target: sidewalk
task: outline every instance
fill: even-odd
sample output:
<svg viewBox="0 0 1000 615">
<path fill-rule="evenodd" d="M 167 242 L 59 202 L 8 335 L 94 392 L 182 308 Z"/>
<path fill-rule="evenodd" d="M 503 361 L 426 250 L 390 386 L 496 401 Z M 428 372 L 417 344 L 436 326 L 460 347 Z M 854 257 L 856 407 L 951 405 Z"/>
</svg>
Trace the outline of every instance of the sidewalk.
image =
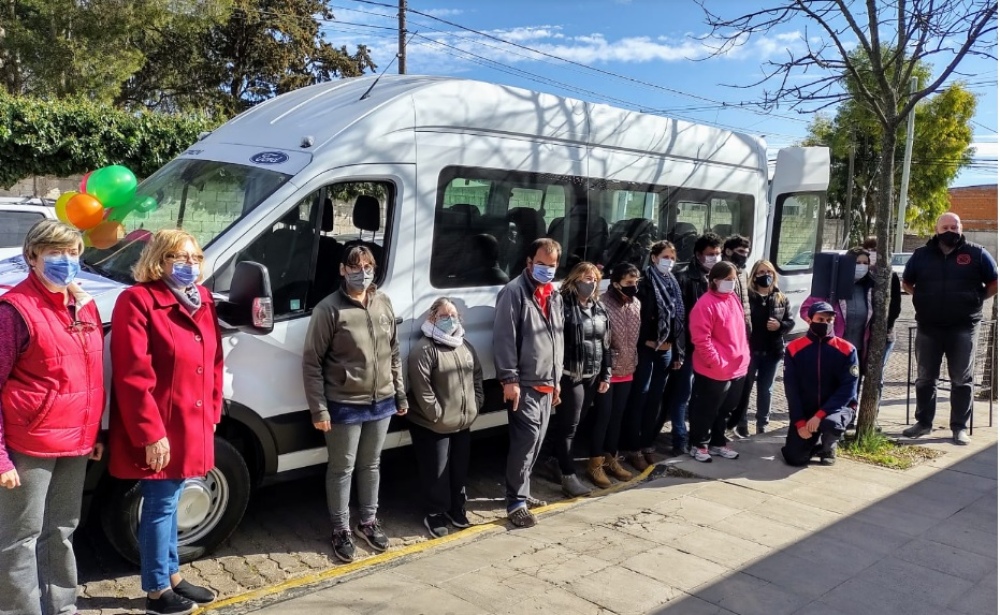
<svg viewBox="0 0 1000 615">
<path fill-rule="evenodd" d="M 312 614 L 423 613 L 549 613 L 598 614 L 653 613 L 674 615 L 753 614 L 847 615 L 862 613 L 922 615 L 985 615 L 997 612 L 997 429 L 986 427 L 987 406 L 977 404 L 973 445 L 961 448 L 950 444 L 946 409 L 940 413 L 935 434 L 918 442 L 944 455 L 907 471 L 895 471 L 839 459 L 835 467 L 788 468 L 780 460 L 781 439 L 776 433 L 737 443 L 740 460 L 700 464 L 685 456 L 660 465 L 649 480 L 634 488 L 543 508 L 537 528 L 514 531 L 502 525 L 483 526 L 434 542 L 418 553 L 389 553 L 362 564 L 310 576 L 308 586 L 294 583 L 222 602 L 208 613 Z M 897 435 L 903 428 L 903 408 L 885 407 L 880 420 L 888 435 Z M 696 478 L 677 478 L 668 474 L 693 473 Z"/>
</svg>

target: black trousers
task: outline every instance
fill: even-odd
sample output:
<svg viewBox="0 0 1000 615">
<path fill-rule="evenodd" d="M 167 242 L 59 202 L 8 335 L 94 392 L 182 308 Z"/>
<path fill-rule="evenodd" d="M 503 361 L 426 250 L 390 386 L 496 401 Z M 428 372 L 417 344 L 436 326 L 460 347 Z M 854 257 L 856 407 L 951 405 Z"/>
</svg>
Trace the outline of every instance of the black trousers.
<svg viewBox="0 0 1000 615">
<path fill-rule="evenodd" d="M 976 325 L 942 328 L 918 326 L 914 346 L 918 371 L 915 385 L 916 395 L 916 420 L 924 426 L 931 427 L 936 414 L 937 384 L 943 358 L 947 359 L 950 383 L 950 427 L 953 431 L 967 428 L 973 409 L 973 376 L 977 329 Z"/>
<path fill-rule="evenodd" d="M 741 377 L 727 381 L 720 381 L 695 373 L 689 409 L 690 421 L 690 443 L 692 447 L 723 446 L 728 442 L 725 436 L 727 418 L 736 408 L 742 394 L 745 377 Z"/>
<path fill-rule="evenodd" d="M 572 446 L 582 417 L 589 409 L 597 396 L 598 377 L 596 376 L 577 381 L 564 375 L 560 382 L 560 405 L 555 407 L 544 445 L 545 452 L 557 458 L 562 475 L 567 476 L 575 473 L 575 468 L 573 463 Z"/>
<path fill-rule="evenodd" d="M 462 510 L 466 502 L 466 483 L 470 459 L 471 443 L 471 433 L 469 429 L 447 434 L 441 434 L 412 423 L 409 427 L 415 453 L 417 458 L 420 481 L 426 514 L 438 514 Z"/>
<path fill-rule="evenodd" d="M 588 437 L 588 453 L 590 457 L 602 456 L 607 453 L 614 454 L 618 452 L 623 417 L 630 394 L 632 381 L 611 383 L 608 393 L 602 394 L 597 394 L 592 409 L 593 419 Z"/>
<path fill-rule="evenodd" d="M 825 416 L 821 421 L 819 428 L 810 438 L 804 439 L 800 436 L 794 424 L 789 425 L 785 445 L 780 451 L 787 464 L 794 466 L 803 466 L 808 464 L 810 460 L 817 452 L 817 446 L 828 448 L 834 446 L 839 440 L 856 414 L 852 408 L 843 408 Z"/>
</svg>

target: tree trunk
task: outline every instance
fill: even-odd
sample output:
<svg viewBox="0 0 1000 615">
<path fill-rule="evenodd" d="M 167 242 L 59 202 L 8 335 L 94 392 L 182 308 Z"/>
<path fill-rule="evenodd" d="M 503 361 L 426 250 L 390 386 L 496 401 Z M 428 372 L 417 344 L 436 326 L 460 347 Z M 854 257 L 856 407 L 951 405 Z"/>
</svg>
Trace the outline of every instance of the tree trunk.
<svg viewBox="0 0 1000 615">
<path fill-rule="evenodd" d="M 894 155 L 896 143 L 896 129 L 884 128 L 882 139 L 882 158 L 880 162 L 878 199 L 875 214 L 875 233 L 878 238 L 878 264 L 875 275 L 876 283 L 873 292 L 873 312 L 871 330 L 866 357 L 859 357 L 863 373 L 863 393 L 859 391 L 861 400 L 857 421 L 857 433 L 860 438 L 874 430 L 880 402 L 880 384 L 882 373 L 882 358 L 887 339 L 887 318 L 891 276 L 890 241 L 890 224 L 894 207 L 893 198 Z M 897 122 L 894 116 L 887 122 L 894 127 Z"/>
</svg>

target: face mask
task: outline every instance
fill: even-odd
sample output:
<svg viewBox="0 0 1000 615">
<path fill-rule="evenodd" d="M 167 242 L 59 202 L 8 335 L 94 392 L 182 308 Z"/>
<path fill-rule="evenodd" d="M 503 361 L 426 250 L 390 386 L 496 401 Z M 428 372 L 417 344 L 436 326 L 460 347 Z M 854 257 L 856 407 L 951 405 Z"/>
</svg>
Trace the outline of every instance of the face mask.
<svg viewBox="0 0 1000 615">
<path fill-rule="evenodd" d="M 675 264 L 674 260 L 662 258 L 657 262 L 657 268 L 661 273 L 665 275 L 671 272 Z"/>
<path fill-rule="evenodd" d="M 733 293 L 736 284 L 735 280 L 721 280 L 717 282 L 717 292 L 725 294 Z"/>
<path fill-rule="evenodd" d="M 854 276 L 854 280 L 857 281 L 861 279 L 868 274 L 869 266 L 867 265 L 858 264 L 855 268 Z"/>
<path fill-rule="evenodd" d="M 755 285 L 761 288 L 765 288 L 770 287 L 773 282 L 773 276 L 770 274 L 763 274 L 755 277 L 754 279 Z"/>
<path fill-rule="evenodd" d="M 65 287 L 71 284 L 80 271 L 79 258 L 65 255 L 52 255 L 43 257 L 43 274 L 46 280 L 55 285 L 61 287 Z"/>
<path fill-rule="evenodd" d="M 556 271 L 556 267 L 552 266 L 547 266 L 536 262 L 532 267 L 532 276 L 535 281 L 541 284 L 546 284 L 550 282 L 554 279 Z"/>
<path fill-rule="evenodd" d="M 185 262 L 175 262 L 172 266 L 171 272 L 168 276 L 173 283 L 178 287 L 185 288 L 194 284 L 197 280 L 200 274 L 200 266 L 194 263 L 190 264 Z"/>
<path fill-rule="evenodd" d="M 706 270 L 710 270 L 714 265 L 718 263 L 720 259 L 719 255 L 700 256 L 700 258 L 702 265 Z"/>
<path fill-rule="evenodd" d="M 954 248 L 959 242 L 961 238 L 961 234 L 951 231 L 937 234 L 938 241 L 947 247 Z"/>
<path fill-rule="evenodd" d="M 619 292 L 626 297 L 633 298 L 637 295 L 638 287 L 633 285 L 634 286 L 622 286 L 618 287 Z"/>
<path fill-rule="evenodd" d="M 582 281 L 577 283 L 577 293 L 579 297 L 584 298 L 588 298 L 592 297 L 594 292 L 596 288 L 596 283 L 592 282 L 586 282 Z"/>
<path fill-rule="evenodd" d="M 368 272 L 361 270 L 363 271 L 351 272 L 347 272 L 346 277 L 346 282 L 349 289 L 355 292 L 362 292 L 367 290 L 372 283 L 374 278 L 374 271 Z"/>
<path fill-rule="evenodd" d="M 450 317 L 439 318 L 434 324 L 437 328 L 446 334 L 450 334 L 454 332 L 458 325 L 458 321 L 454 318 Z"/>
<path fill-rule="evenodd" d="M 832 323 L 816 322 L 811 322 L 809 328 L 810 331 L 816 336 L 820 338 L 828 337 L 832 331 Z"/>
<path fill-rule="evenodd" d="M 732 262 L 737 268 L 742 269 L 744 268 L 747 262 L 748 257 L 738 253 L 733 252 L 729 257 L 730 262 Z"/>
</svg>

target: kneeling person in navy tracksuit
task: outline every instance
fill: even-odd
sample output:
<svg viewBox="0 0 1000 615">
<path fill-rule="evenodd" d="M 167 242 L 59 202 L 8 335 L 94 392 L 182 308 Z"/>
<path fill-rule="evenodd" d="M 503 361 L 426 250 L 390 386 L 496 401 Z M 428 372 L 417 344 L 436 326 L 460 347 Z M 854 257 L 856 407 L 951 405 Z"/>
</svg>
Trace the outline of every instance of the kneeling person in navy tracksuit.
<svg viewBox="0 0 1000 615">
<path fill-rule="evenodd" d="M 780 450 L 788 465 L 798 466 L 807 465 L 812 457 L 818 455 L 823 465 L 833 465 L 836 457 L 836 445 L 854 416 L 857 406 L 857 388 L 859 377 L 859 364 L 857 351 L 852 344 L 833 335 L 834 308 L 828 303 L 819 301 L 810 306 L 808 313 L 810 324 L 809 333 L 787 345 L 784 360 L 784 383 L 790 421 L 785 446 Z"/>
</svg>

